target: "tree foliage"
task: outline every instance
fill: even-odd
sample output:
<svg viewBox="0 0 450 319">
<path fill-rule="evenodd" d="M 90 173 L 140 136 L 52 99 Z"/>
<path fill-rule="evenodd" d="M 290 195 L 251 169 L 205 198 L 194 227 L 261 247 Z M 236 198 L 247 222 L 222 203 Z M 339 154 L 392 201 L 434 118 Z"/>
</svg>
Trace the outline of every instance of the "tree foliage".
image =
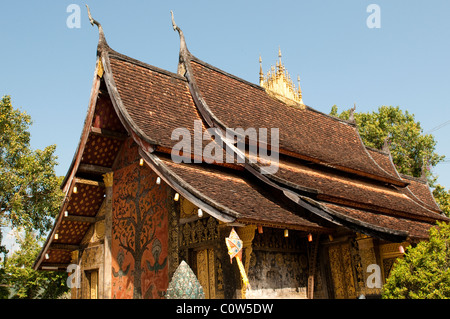
<svg viewBox="0 0 450 319">
<path fill-rule="evenodd" d="M 31 124 L 30 115 L 13 108 L 10 96 L 4 96 L 0 102 L 0 226 L 23 227 L 29 230 L 33 229 L 41 233 L 48 231 L 58 211 L 62 198 L 62 193 L 59 187 L 61 179 L 56 176 L 54 168 L 57 158 L 54 154 L 56 145 L 47 146 L 44 150 L 32 150 L 30 146 L 30 135 L 29 128 Z"/>
<path fill-rule="evenodd" d="M 450 190 L 446 190 L 442 185 L 438 184 L 434 186 L 433 195 L 436 201 L 444 213 L 449 217 L 450 217 Z"/>
<path fill-rule="evenodd" d="M 10 288 L 6 296 L 4 290 L 0 298 L 29 299 L 41 298 L 46 299 L 52 299 L 57 298 L 69 290 L 66 283 L 67 277 L 67 272 L 59 272 L 35 271 L 32 266 L 40 251 L 43 242 L 38 240 L 33 232 L 25 231 L 22 237 L 18 237 L 17 241 L 20 245 L 20 249 L 7 258 L 4 264 L 3 275 L 3 282 Z"/>
<path fill-rule="evenodd" d="M 20 250 L 6 258 L 7 250 L 1 243 L 2 236 L 0 227 L 0 254 L 4 255 L 2 268 L 0 265 L 0 296 L 5 297 L 9 292 L 8 286 L 13 288 L 15 298 L 53 298 L 63 291 L 60 285 L 64 275 L 48 272 L 33 271 L 32 266 L 41 246 L 37 241 L 36 236 L 40 238 L 48 232 L 59 209 L 63 194 L 59 187 L 62 178 L 56 176 L 54 169 L 56 165 L 55 145 L 51 145 L 41 150 L 32 150 L 30 146 L 30 131 L 31 119 L 29 115 L 13 107 L 9 96 L 3 96 L 0 102 L 0 226 L 8 226 L 15 230 L 22 229 L 25 236 L 20 243 Z"/>
<path fill-rule="evenodd" d="M 403 258 L 398 258 L 383 288 L 383 298 L 388 299 L 450 299 L 450 225 L 446 223 L 438 223 L 438 227 L 434 227 L 430 229 L 430 234 L 429 241 L 422 241 L 415 248 L 408 247 Z"/>
</svg>

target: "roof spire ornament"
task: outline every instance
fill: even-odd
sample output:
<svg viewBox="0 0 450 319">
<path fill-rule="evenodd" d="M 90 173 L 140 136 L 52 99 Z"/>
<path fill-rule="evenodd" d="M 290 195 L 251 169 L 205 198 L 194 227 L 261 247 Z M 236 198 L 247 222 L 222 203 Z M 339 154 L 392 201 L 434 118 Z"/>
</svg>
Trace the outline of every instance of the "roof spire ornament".
<svg viewBox="0 0 450 319">
<path fill-rule="evenodd" d="M 427 172 L 430 171 L 430 162 L 427 156 L 425 155 L 422 159 L 421 175 L 420 178 L 424 180 L 427 180 Z"/>
<path fill-rule="evenodd" d="M 298 74 L 297 79 L 298 89 L 297 93 L 300 99 L 301 101 L 302 99 L 302 93 L 300 83 L 300 77 Z"/>
<path fill-rule="evenodd" d="M 282 56 L 280 46 L 279 47 L 278 53 L 279 61 L 280 66 L 282 63 L 281 58 Z"/>
<path fill-rule="evenodd" d="M 300 77 L 297 78 L 298 82 L 298 88 L 296 88 L 291 78 L 282 61 L 281 49 L 279 46 L 278 53 L 278 61 L 276 61 L 275 67 L 271 65 L 271 71 L 269 71 L 265 77 L 262 71 L 261 58 L 260 56 L 260 86 L 266 89 L 266 92 L 275 97 L 290 105 L 295 105 L 299 104 L 304 105 L 302 98 L 302 94 L 300 86 Z"/>
<path fill-rule="evenodd" d="M 99 46 L 102 45 L 107 45 L 106 39 L 104 34 L 103 29 L 101 25 L 97 20 L 93 19 L 91 14 L 89 6 L 86 3 L 86 6 L 88 13 L 89 20 L 92 26 L 97 25 L 99 32 Z"/>
<path fill-rule="evenodd" d="M 356 103 L 354 103 L 354 105 L 349 111 L 349 121 L 356 123 L 354 122 L 356 122 L 354 116 L 354 112 L 356 109 Z"/>
<path fill-rule="evenodd" d="M 178 32 L 179 34 L 180 40 L 180 44 L 179 61 L 177 71 L 178 74 L 184 76 L 186 72 L 185 59 L 189 59 L 190 53 L 187 47 L 185 40 L 184 35 L 181 29 L 177 25 L 174 19 L 173 11 L 171 9 L 170 14 L 171 12 L 171 17 L 173 30 Z"/>
<path fill-rule="evenodd" d="M 382 152 L 383 151 L 387 153 L 391 152 L 390 151 L 389 147 L 390 143 L 390 134 L 388 134 L 384 140 L 382 148 Z"/>
<path fill-rule="evenodd" d="M 178 27 L 174 19 L 174 15 L 172 10 L 170 11 L 171 15 L 171 18 L 172 22 L 173 30 L 178 32 L 180 37 L 180 51 L 183 50 L 184 50 L 188 51 L 185 40 L 184 35 L 181 29 L 181 28 Z"/>
</svg>

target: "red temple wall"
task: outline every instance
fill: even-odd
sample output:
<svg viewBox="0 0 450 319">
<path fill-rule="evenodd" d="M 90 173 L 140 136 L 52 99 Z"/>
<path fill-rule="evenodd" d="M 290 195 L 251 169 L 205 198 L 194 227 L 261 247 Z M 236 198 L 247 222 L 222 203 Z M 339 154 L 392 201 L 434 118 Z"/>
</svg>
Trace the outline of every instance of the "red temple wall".
<svg viewBox="0 0 450 319">
<path fill-rule="evenodd" d="M 114 171 L 112 225 L 112 240 L 111 244 L 112 260 L 112 269 L 111 296 L 118 299 L 135 298 L 151 299 L 156 298 L 163 298 L 168 285 L 168 199 L 167 195 L 168 187 L 165 183 L 156 184 L 156 174 L 145 164 L 140 167 L 136 144 L 129 140 L 125 144 L 116 163 Z"/>
</svg>

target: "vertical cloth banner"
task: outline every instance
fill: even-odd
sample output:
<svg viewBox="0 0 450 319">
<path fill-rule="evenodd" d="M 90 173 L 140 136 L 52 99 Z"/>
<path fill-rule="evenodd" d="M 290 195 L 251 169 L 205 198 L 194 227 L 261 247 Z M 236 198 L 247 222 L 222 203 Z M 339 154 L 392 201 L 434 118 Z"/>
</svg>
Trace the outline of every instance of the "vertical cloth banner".
<svg viewBox="0 0 450 319">
<path fill-rule="evenodd" d="M 243 265 L 241 260 L 242 258 L 242 254 L 243 242 L 239 237 L 233 227 L 228 238 L 224 238 L 228 249 L 228 253 L 230 256 L 230 261 L 232 264 L 232 259 L 235 257 L 237 262 L 244 285 L 244 290 L 249 284 L 249 283 L 247 275 L 246 276 L 244 265 Z"/>
</svg>

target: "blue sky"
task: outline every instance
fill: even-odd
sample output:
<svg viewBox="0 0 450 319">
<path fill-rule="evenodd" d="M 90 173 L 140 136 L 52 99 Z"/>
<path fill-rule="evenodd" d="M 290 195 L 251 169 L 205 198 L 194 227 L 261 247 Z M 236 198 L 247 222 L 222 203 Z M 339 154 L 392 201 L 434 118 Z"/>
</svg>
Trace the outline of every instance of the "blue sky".
<svg viewBox="0 0 450 319">
<path fill-rule="evenodd" d="M 178 60 L 179 38 L 172 28 L 169 10 L 174 11 L 176 21 L 185 34 L 189 50 L 199 58 L 228 72 L 254 83 L 258 83 L 260 54 L 265 72 L 276 63 L 278 47 L 282 48 L 283 62 L 294 80 L 300 75 L 304 103 L 327 114 L 335 103 L 341 111 L 352 107 L 355 102 L 358 111 L 372 111 L 383 105 L 397 106 L 414 114 L 426 132 L 450 120 L 449 96 L 450 88 L 450 0 L 415 1 L 347 0 L 289 1 L 285 0 L 269 1 L 99 1 L 4 1 L 0 1 L 0 96 L 7 94 L 12 96 L 13 105 L 29 113 L 33 120 L 31 143 L 33 148 L 42 148 L 55 143 L 59 164 L 56 170 L 58 175 L 65 175 L 77 147 L 86 114 L 94 72 L 98 35 L 97 28 L 90 26 L 84 4 L 89 3 L 93 17 L 102 24 L 109 44 L 116 51 L 175 73 Z M 437 142 L 437 152 L 450 160 L 450 123 L 433 132 Z M 65 22 L 71 13 L 65 10 L 71 4 L 77 4 L 81 10 L 80 28 L 69 28 Z M 450 188 L 450 161 L 437 166 L 433 171 L 438 176 L 438 183 Z M 372 3 L 380 7 L 380 28 L 368 28 L 366 21 L 370 14 L 366 9 Z"/>
</svg>

